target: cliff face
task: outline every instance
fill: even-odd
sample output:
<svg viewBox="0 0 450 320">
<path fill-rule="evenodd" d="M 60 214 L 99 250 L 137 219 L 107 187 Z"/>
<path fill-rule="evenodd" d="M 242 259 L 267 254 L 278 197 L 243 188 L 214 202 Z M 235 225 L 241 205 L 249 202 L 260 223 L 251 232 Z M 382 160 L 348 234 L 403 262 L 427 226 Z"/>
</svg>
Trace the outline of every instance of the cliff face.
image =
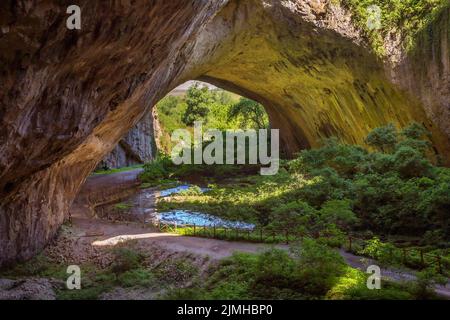
<svg viewBox="0 0 450 320">
<path fill-rule="evenodd" d="M 220 8 L 224 1 L 167 1 L 163 0 L 126 2 L 110 1 L 78 1 L 82 11 L 82 30 L 76 31 L 66 29 L 66 6 L 57 1 L 11 1 L 1 1 L 0 7 L 2 28 L 0 59 L 0 178 L 0 264 L 28 258 L 40 250 L 52 238 L 63 221 L 70 205 L 80 186 L 97 164 L 158 100 L 178 84 L 194 40 L 201 29 Z"/>
<path fill-rule="evenodd" d="M 346 9 L 326 1 L 274 1 L 269 5 L 257 6 L 258 0 L 230 2 L 208 26 L 197 40 L 193 64 L 198 68 L 204 80 L 263 102 L 269 114 L 272 126 L 281 129 L 281 138 L 287 153 L 293 153 L 301 148 L 317 146 L 322 137 L 336 136 L 347 142 L 363 144 L 368 132 L 379 125 L 391 122 L 402 127 L 413 121 L 421 122 L 432 132 L 435 145 L 441 154 L 449 155 L 449 135 L 443 135 L 443 128 L 429 120 L 431 114 L 415 88 L 392 84 L 396 79 L 413 77 L 410 71 L 403 70 L 398 64 L 406 62 L 382 61 L 366 45 L 359 30 L 353 26 L 350 13 Z M 440 97 L 436 107 L 441 110 L 446 102 Z M 427 87 L 427 79 L 422 79 L 420 86 Z"/>
<path fill-rule="evenodd" d="M 414 67 L 412 62 L 430 57 L 429 52 L 408 57 L 394 66 L 383 64 L 366 45 L 344 9 L 328 1 L 288 0 L 171 0 L 101 1 L 78 1 L 82 11 L 82 30 L 68 30 L 65 25 L 67 3 L 56 1 L 8 0 L 0 3 L 0 184 L 0 264 L 28 258 L 40 250 L 55 233 L 63 221 L 69 207 L 85 178 L 143 116 L 150 113 L 151 106 L 177 85 L 191 79 L 203 79 L 259 101 L 267 107 L 273 127 L 280 129 L 283 146 L 291 154 L 301 148 L 317 146 L 319 138 L 335 135 L 348 142 L 360 142 L 372 128 L 391 122 L 402 125 L 414 120 L 424 123 L 433 133 L 432 142 L 443 157 L 449 160 L 448 105 L 448 86 L 435 91 L 442 79 L 448 81 L 448 43 L 436 40 L 437 35 L 432 34 L 431 48 L 440 48 L 440 58 L 429 61 L 431 69 Z M 448 34 L 448 23 L 439 28 Z M 431 76 L 434 85 L 427 85 Z M 442 60 L 447 66 L 441 70 Z"/>
<path fill-rule="evenodd" d="M 393 81 L 419 98 L 425 110 L 435 126 L 445 133 L 446 138 L 450 137 L 450 7 L 444 10 L 436 17 L 435 21 L 420 32 L 417 38 L 415 46 L 409 54 L 405 55 L 403 59 L 393 68 Z"/>
<path fill-rule="evenodd" d="M 138 164 L 143 164 L 152 160 L 156 155 L 157 151 L 154 136 L 154 121 L 152 113 L 148 112 L 143 117 L 141 121 L 127 133 L 125 137 L 121 139 L 115 148 L 101 161 L 97 167 L 100 169 L 105 168 L 117 168 L 130 166 Z"/>
</svg>

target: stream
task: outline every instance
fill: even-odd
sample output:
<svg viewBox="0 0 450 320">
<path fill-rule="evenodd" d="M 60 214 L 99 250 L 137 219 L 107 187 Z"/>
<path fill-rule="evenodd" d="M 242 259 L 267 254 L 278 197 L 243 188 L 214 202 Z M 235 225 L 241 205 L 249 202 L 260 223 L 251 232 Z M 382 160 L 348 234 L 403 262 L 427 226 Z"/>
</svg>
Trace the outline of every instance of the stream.
<svg viewBox="0 0 450 320">
<path fill-rule="evenodd" d="M 179 226 L 186 225 L 195 225 L 201 227 L 212 227 L 212 226 L 246 230 L 253 230 L 255 225 L 239 221 L 232 221 L 220 218 L 216 216 L 200 212 L 179 209 L 166 212 L 157 212 L 156 207 L 156 202 L 158 197 L 164 198 L 186 192 L 195 185 L 183 184 L 175 187 L 162 190 L 158 190 L 154 188 L 145 189 L 141 189 L 135 194 L 130 197 L 119 202 L 99 206 L 95 208 L 96 214 L 101 218 L 113 221 L 127 221 L 145 223 L 156 223 L 160 222 Z M 209 191 L 209 188 L 198 188 L 197 191 L 203 193 Z"/>
</svg>

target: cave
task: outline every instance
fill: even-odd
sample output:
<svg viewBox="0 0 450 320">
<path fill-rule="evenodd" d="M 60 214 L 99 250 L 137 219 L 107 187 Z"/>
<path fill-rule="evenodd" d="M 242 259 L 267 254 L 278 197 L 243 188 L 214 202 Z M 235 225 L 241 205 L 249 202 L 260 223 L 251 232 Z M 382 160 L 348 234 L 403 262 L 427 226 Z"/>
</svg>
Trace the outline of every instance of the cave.
<svg viewBox="0 0 450 320">
<path fill-rule="evenodd" d="M 402 54 L 395 50 L 384 59 L 377 56 L 352 20 L 348 9 L 331 1 L 223 0 L 164 0 L 126 2 L 110 1 L 95 2 L 80 0 L 82 23 L 80 31 L 66 29 L 67 6 L 54 1 L 8 0 L 0 3 L 0 266 L 29 258 L 37 253 L 52 239 L 67 216 L 68 209 L 86 178 L 98 164 L 159 100 L 174 88 L 190 79 L 205 81 L 260 102 L 266 107 L 273 126 L 282 128 L 281 142 L 288 155 L 303 149 L 317 147 L 321 138 L 335 136 L 348 143 L 364 143 L 364 138 L 370 130 L 387 123 L 403 126 L 413 121 L 421 123 L 432 133 L 431 142 L 446 164 L 450 165 L 449 86 L 450 58 L 448 54 L 449 12 L 445 9 L 433 24 L 441 31 L 432 33 L 433 40 L 420 40 L 419 51 Z"/>
</svg>

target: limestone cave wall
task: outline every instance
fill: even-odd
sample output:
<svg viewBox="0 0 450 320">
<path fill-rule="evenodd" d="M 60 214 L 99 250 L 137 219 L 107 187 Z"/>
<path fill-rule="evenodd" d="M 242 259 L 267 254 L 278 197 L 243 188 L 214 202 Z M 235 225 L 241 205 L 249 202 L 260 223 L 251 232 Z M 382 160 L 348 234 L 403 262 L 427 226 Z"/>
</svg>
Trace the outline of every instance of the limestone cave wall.
<svg viewBox="0 0 450 320">
<path fill-rule="evenodd" d="M 152 112 L 147 112 L 139 122 L 121 139 L 113 150 L 97 165 L 97 169 L 107 169 L 118 168 L 141 164 L 147 163 L 154 159 L 157 154 L 154 129 L 154 122 L 155 120 Z"/>
<path fill-rule="evenodd" d="M 186 80 L 203 79 L 259 101 L 266 106 L 273 126 L 280 129 L 283 148 L 292 154 L 302 148 L 318 146 L 320 138 L 334 135 L 349 143 L 360 143 L 371 129 L 389 122 L 402 125 L 414 120 L 425 124 L 433 133 L 432 140 L 437 151 L 449 162 L 448 101 L 448 86 L 435 91 L 441 80 L 448 81 L 448 23 L 442 22 L 439 35 L 431 34 L 430 48 L 440 48 L 441 54 L 429 62 L 430 68 L 408 67 L 407 57 L 394 66 L 376 57 L 352 22 L 350 12 L 328 0 L 133 0 L 77 1 L 82 10 L 82 30 L 68 30 L 65 26 L 69 1 L 43 0 L 3 0 L 0 5 L 0 265 L 31 257 L 53 237 L 65 218 L 69 207 L 85 178 L 114 147 L 165 94 Z M 431 54 L 418 52 L 413 61 L 420 61 Z M 433 86 L 427 84 L 430 77 L 434 79 Z"/>
</svg>

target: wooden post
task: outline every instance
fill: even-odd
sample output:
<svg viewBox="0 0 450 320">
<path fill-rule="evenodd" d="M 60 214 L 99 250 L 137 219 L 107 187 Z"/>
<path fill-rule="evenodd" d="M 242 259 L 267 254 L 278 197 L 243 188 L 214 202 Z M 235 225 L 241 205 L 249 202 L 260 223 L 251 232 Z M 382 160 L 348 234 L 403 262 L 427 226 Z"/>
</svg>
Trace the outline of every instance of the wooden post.
<svg viewBox="0 0 450 320">
<path fill-rule="evenodd" d="M 213 238 L 216 238 L 216 227 L 217 226 L 213 225 Z"/>
<path fill-rule="evenodd" d="M 285 235 L 286 237 L 286 244 L 289 244 L 289 234 L 287 230 L 286 231 Z"/>
<path fill-rule="evenodd" d="M 349 234 L 348 241 L 349 239 L 349 251 L 352 251 L 352 238 Z"/>
<path fill-rule="evenodd" d="M 196 236 L 196 226 L 195 222 L 193 226 L 194 232 L 194 236 Z"/>
</svg>

